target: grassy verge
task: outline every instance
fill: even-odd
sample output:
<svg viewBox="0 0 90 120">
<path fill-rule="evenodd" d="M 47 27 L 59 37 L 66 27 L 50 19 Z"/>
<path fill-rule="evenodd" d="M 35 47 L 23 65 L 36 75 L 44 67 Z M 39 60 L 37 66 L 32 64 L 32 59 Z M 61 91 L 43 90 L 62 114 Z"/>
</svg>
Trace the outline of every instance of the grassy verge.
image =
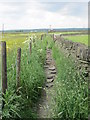
<svg viewBox="0 0 90 120">
<path fill-rule="evenodd" d="M 67 40 L 72 40 L 74 42 L 78 42 L 82 43 L 86 45 L 88 45 L 88 35 L 82 35 L 84 36 L 78 35 L 80 36 L 71 36 L 63 37 Z"/>
<path fill-rule="evenodd" d="M 44 83 L 45 77 L 44 69 L 43 66 L 45 59 L 46 51 L 46 47 L 47 43 L 44 39 L 44 41 L 42 41 L 38 39 L 34 44 L 33 42 L 32 49 L 32 54 L 30 55 L 29 51 L 29 47 L 28 43 L 25 43 L 23 48 L 22 46 L 21 62 L 21 66 L 20 81 L 19 95 L 16 94 L 16 65 L 14 68 L 13 65 L 15 64 L 16 60 L 16 50 L 11 50 L 13 51 L 9 53 L 7 57 L 7 62 L 8 68 L 11 68 L 10 70 L 8 69 L 7 75 L 8 81 L 8 89 L 5 95 L 4 96 L 4 101 L 5 103 L 3 111 L 3 118 L 32 118 L 36 118 L 36 114 L 34 110 L 33 112 L 33 108 L 35 104 L 40 96 L 41 90 Z"/>
<path fill-rule="evenodd" d="M 65 119 L 72 120 L 84 120 L 88 118 L 88 83 L 88 79 L 84 80 L 80 75 L 78 70 L 76 69 L 74 61 L 72 59 L 65 57 L 65 55 L 61 52 L 57 46 L 56 47 L 52 41 L 49 41 L 49 45 L 53 52 L 53 57 L 56 63 L 57 71 L 57 76 L 55 82 L 54 88 L 55 90 L 55 94 L 54 98 L 55 104 L 53 108 L 54 113 L 53 114 L 53 118 L 57 118 L 61 120 L 67 120 Z"/>
</svg>

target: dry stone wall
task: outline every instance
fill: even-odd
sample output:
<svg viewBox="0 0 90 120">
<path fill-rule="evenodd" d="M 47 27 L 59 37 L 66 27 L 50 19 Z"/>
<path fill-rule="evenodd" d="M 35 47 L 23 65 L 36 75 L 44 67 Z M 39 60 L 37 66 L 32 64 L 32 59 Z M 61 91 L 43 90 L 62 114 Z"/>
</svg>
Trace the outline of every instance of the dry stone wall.
<svg viewBox="0 0 90 120">
<path fill-rule="evenodd" d="M 69 56 L 73 55 L 76 59 L 77 62 L 78 60 L 79 66 L 78 66 L 81 70 L 83 66 L 84 69 L 85 67 L 85 75 L 88 76 L 90 72 L 90 67 L 89 69 L 90 63 L 90 48 L 87 46 L 83 44 L 77 42 L 73 42 L 70 40 L 66 40 L 61 36 L 60 35 L 56 35 L 55 37 L 54 35 L 54 42 L 57 42 L 61 49 L 62 49 L 67 52 L 68 56 Z"/>
<path fill-rule="evenodd" d="M 69 51 L 69 53 L 73 54 L 74 53 L 76 57 L 80 59 L 81 60 L 88 62 L 90 62 L 90 48 L 87 46 L 83 44 L 77 42 L 73 42 L 70 40 L 66 40 L 62 37 L 55 37 L 54 41 L 58 41 L 62 48 L 67 49 L 65 50 Z"/>
</svg>

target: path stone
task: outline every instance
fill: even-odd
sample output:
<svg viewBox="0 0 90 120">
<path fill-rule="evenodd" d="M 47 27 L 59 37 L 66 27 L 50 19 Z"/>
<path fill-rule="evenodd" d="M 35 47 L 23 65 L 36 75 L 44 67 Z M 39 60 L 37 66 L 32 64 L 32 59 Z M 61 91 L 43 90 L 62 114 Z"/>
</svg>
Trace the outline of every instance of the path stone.
<svg viewBox="0 0 90 120">
<path fill-rule="evenodd" d="M 47 79 L 47 83 L 53 82 L 54 80 L 54 78 L 50 79 Z"/>
<path fill-rule="evenodd" d="M 55 70 L 55 66 L 51 66 L 53 67 L 49 67 L 49 71 L 50 70 L 54 71 Z"/>
<path fill-rule="evenodd" d="M 44 65 L 44 68 L 48 68 L 49 66 L 48 65 Z"/>
<path fill-rule="evenodd" d="M 47 59 L 46 62 L 50 62 L 52 61 Z"/>
<path fill-rule="evenodd" d="M 51 53 L 51 51 L 49 50 L 47 50 L 47 53 Z"/>
<path fill-rule="evenodd" d="M 45 85 L 47 86 L 45 87 L 49 88 L 53 87 L 53 83 L 50 83 Z"/>
<path fill-rule="evenodd" d="M 50 62 L 46 62 L 46 65 L 50 65 L 52 63 Z"/>
<path fill-rule="evenodd" d="M 47 75 L 47 79 L 51 79 L 55 77 L 55 75 L 51 74 L 48 76 Z"/>
<path fill-rule="evenodd" d="M 46 60 L 46 64 L 48 62 L 51 62 L 51 60 Z"/>
<path fill-rule="evenodd" d="M 52 59 L 48 57 L 48 58 L 45 59 L 47 60 L 52 60 Z"/>
<path fill-rule="evenodd" d="M 49 72 L 52 74 L 56 74 L 56 70 L 52 71 Z"/>
</svg>

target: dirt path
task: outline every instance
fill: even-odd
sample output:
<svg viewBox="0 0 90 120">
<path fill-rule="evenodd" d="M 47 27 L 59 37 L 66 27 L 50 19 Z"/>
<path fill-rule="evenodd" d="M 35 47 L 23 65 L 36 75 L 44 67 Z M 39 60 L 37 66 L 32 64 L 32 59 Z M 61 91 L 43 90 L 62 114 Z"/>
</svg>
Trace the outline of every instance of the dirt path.
<svg viewBox="0 0 90 120">
<path fill-rule="evenodd" d="M 45 85 L 43 89 L 41 97 L 39 102 L 38 115 L 39 118 L 51 118 L 51 114 L 53 113 L 52 110 L 53 100 L 52 102 L 53 98 L 52 100 L 54 91 L 53 85 L 54 87 L 54 81 L 56 76 L 56 72 L 55 63 L 52 57 L 52 51 L 49 49 L 47 49 L 47 52 L 45 65 L 44 68 L 45 66 L 46 79 L 47 77 L 45 84 Z"/>
</svg>

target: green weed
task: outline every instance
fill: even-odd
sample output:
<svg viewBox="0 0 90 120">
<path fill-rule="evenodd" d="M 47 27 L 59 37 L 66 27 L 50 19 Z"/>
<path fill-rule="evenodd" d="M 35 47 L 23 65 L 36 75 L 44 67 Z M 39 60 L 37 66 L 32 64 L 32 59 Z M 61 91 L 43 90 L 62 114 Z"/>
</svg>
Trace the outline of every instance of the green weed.
<svg viewBox="0 0 90 120">
<path fill-rule="evenodd" d="M 57 77 L 55 81 L 55 86 L 56 96 L 54 97 L 56 105 L 54 107 L 55 116 L 53 117 L 58 117 L 58 118 L 62 119 L 75 120 L 73 119 L 81 120 L 81 119 L 83 120 L 88 118 L 88 81 L 87 77 L 85 82 L 83 78 L 82 78 L 79 72 L 76 68 L 74 62 L 74 60 L 66 57 L 65 56 L 55 45 L 53 48 L 53 56 L 55 60 L 57 68 Z"/>
</svg>

